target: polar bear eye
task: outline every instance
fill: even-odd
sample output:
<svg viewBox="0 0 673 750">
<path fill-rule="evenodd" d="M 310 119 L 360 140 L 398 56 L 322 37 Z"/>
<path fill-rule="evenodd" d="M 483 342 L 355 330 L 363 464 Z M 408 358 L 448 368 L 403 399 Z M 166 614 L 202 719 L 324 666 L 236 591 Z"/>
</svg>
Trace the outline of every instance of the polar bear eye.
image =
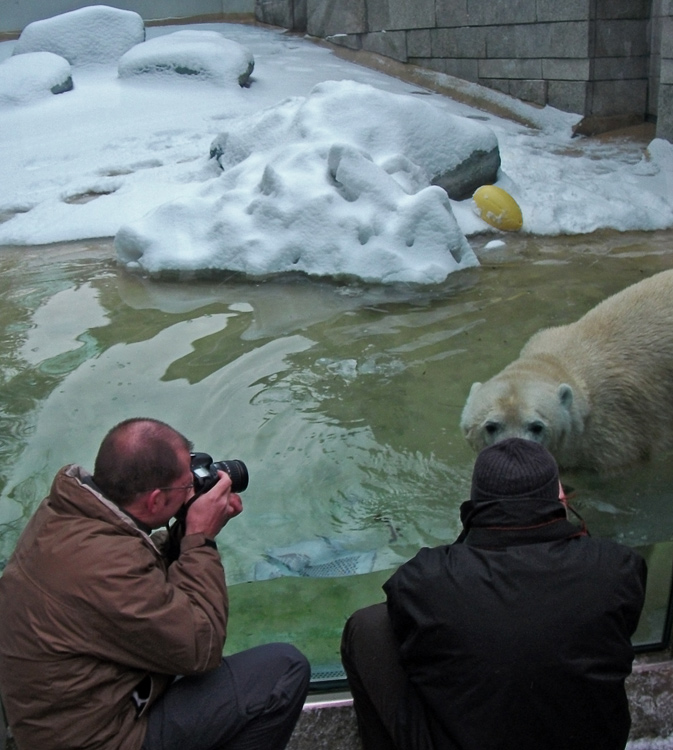
<svg viewBox="0 0 673 750">
<path fill-rule="evenodd" d="M 545 429 L 545 424 L 539 421 L 529 423 L 528 430 L 532 435 L 538 436 L 542 435 Z"/>
<path fill-rule="evenodd" d="M 488 435 L 492 436 L 496 434 L 499 430 L 500 426 L 498 422 L 489 421 L 484 424 L 484 430 Z"/>
</svg>

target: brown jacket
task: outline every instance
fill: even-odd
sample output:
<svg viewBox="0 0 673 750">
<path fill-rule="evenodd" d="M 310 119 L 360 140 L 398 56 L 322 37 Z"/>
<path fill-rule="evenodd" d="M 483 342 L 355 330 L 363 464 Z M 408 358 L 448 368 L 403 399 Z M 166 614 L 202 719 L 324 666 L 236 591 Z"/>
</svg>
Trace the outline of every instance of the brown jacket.
<svg viewBox="0 0 673 750">
<path fill-rule="evenodd" d="M 82 481 L 89 475 L 73 464 L 58 472 L 49 495 L 41 504 L 24 531 L 0 581 L 0 693 L 18 746 L 27 750 L 68 750 L 89 748 L 99 750 L 139 750 L 146 731 L 145 711 L 175 675 L 206 671 L 219 666 L 226 632 L 228 603 L 224 572 L 217 552 L 200 533 L 183 538 L 179 560 L 167 568 L 153 541 L 113 504 Z M 150 698 L 141 712 L 131 700 L 135 687 Z"/>
</svg>

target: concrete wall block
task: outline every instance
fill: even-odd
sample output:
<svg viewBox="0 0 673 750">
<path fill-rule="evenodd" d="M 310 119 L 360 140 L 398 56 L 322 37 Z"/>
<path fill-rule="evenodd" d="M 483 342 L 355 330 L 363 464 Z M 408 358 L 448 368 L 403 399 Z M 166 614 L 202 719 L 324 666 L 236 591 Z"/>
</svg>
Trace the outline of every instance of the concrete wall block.
<svg viewBox="0 0 673 750">
<path fill-rule="evenodd" d="M 650 15 L 650 6 L 651 0 L 596 0 L 596 19 L 648 19 Z"/>
<path fill-rule="evenodd" d="M 647 116 L 656 119 L 658 112 L 658 103 L 660 87 L 660 82 L 658 78 L 656 79 L 650 79 L 650 83 L 648 89 Z"/>
<path fill-rule="evenodd" d="M 673 58 L 673 16 L 663 17 L 660 22 L 661 28 L 661 45 L 659 51 L 662 58 Z"/>
<path fill-rule="evenodd" d="M 662 23 L 660 18 L 654 18 L 650 25 L 649 37 L 650 53 L 653 60 L 658 60 L 662 44 Z"/>
<path fill-rule="evenodd" d="M 448 59 L 444 60 L 445 66 L 445 72 L 449 75 L 471 82 L 479 82 L 479 73 L 478 69 L 479 61 L 475 59 L 457 59 Z"/>
<path fill-rule="evenodd" d="M 389 28 L 390 24 L 389 4 L 388 0 L 363 0 L 362 4 L 366 7 L 366 29 L 370 32 L 380 31 Z"/>
<path fill-rule="evenodd" d="M 467 8 L 470 25 L 506 25 L 524 23 L 533 23 L 537 21 L 536 6 L 536 0 L 508 0 L 504 2 L 486 2 L 482 0 L 467 0 Z"/>
<path fill-rule="evenodd" d="M 435 0 L 413 0 L 413 3 L 408 0 L 388 0 L 390 18 L 388 28 L 396 30 L 404 29 L 429 28 L 436 26 L 435 5 Z M 367 0 L 368 5 L 372 0 Z"/>
<path fill-rule="evenodd" d="M 300 31 L 306 31 L 307 25 L 307 0 L 294 0 L 294 23 L 293 30 Z"/>
<path fill-rule="evenodd" d="M 589 83 L 580 81 L 552 81 L 548 81 L 547 96 L 547 101 L 549 105 L 561 110 L 580 114 L 584 113 L 586 105 Z"/>
<path fill-rule="evenodd" d="M 432 54 L 431 34 L 428 28 L 423 30 L 410 30 L 407 34 L 407 53 L 409 57 L 424 58 L 430 58 Z"/>
<path fill-rule="evenodd" d="M 413 4 L 405 0 L 367 0 L 362 4 L 366 6 L 368 31 L 397 30 L 406 30 L 418 28 L 429 28 L 435 26 L 435 5 L 434 0 L 414 0 Z"/>
<path fill-rule="evenodd" d="M 480 79 L 479 82 L 480 84 L 492 89 L 496 90 L 509 95 L 510 91 L 511 81 L 507 79 Z"/>
<path fill-rule="evenodd" d="M 362 49 L 362 39 L 363 35 L 357 34 L 339 34 L 328 37 L 328 41 L 338 46 L 344 47 L 353 50 L 358 50 Z"/>
<path fill-rule="evenodd" d="M 478 61 L 479 78 L 516 79 L 542 79 L 542 61 L 538 59 L 487 59 Z"/>
<path fill-rule="evenodd" d="M 467 0 L 436 0 L 436 26 L 440 28 L 447 27 L 459 27 L 469 25 L 470 21 L 467 8 Z"/>
<path fill-rule="evenodd" d="M 362 36 L 362 49 L 367 51 L 386 56 L 399 61 L 404 62 L 408 62 L 406 38 L 406 32 L 402 31 L 382 31 L 367 34 Z"/>
<path fill-rule="evenodd" d="M 255 16 L 258 21 L 266 24 L 278 26 L 289 29 L 293 28 L 293 0 L 256 0 L 255 9 Z"/>
<path fill-rule="evenodd" d="M 329 2 L 325 0 L 307 0 L 307 30 L 310 35 L 324 38 L 330 36 L 340 34 L 357 34 L 366 32 L 365 6 L 362 0 L 339 0 L 339 2 Z"/>
<path fill-rule="evenodd" d="M 647 22 L 638 20 L 607 20 L 597 22 L 595 26 L 595 48 L 594 52 L 596 57 L 623 57 L 644 56 L 649 53 L 649 48 L 647 30 Z"/>
<path fill-rule="evenodd" d="M 603 117 L 614 115 L 645 115 L 647 100 L 647 80 L 628 80 L 626 81 L 594 81 L 591 85 L 591 97 L 589 109 L 585 114 Z"/>
<path fill-rule="evenodd" d="M 408 59 L 408 63 L 433 71 L 440 73 L 447 73 L 446 66 L 447 61 L 443 58 L 415 58 L 410 56 Z"/>
<path fill-rule="evenodd" d="M 656 136 L 673 142 L 673 84 L 661 84 L 659 90 L 659 97 Z"/>
<path fill-rule="evenodd" d="M 591 19 L 591 0 L 564 0 L 562 3 L 557 0 L 537 0 L 537 22 L 581 21 L 587 21 Z"/>
<path fill-rule="evenodd" d="M 599 58 L 594 60 L 593 77 L 596 80 L 646 79 L 649 73 L 648 66 L 649 61 L 647 57 L 637 57 L 633 58 Z"/>
<path fill-rule="evenodd" d="M 661 84 L 665 85 L 669 85 L 673 84 L 673 59 L 664 59 L 661 64 L 659 80 Z"/>
<path fill-rule="evenodd" d="M 487 27 L 487 58 L 580 58 L 588 56 L 589 42 L 589 22 L 580 22 L 543 23 L 532 25 L 515 25 L 503 28 L 495 27 Z"/>
<path fill-rule="evenodd" d="M 486 41 L 487 29 L 479 27 L 460 27 L 462 28 L 431 29 L 432 56 L 436 57 L 457 58 L 455 57 L 477 58 L 486 56 Z"/>
<path fill-rule="evenodd" d="M 590 60 L 586 59 L 542 59 L 542 78 L 550 80 L 587 81 L 590 76 Z"/>
<path fill-rule="evenodd" d="M 512 80 L 510 86 L 510 95 L 524 101 L 543 106 L 547 103 L 547 90 L 548 86 L 547 81 L 541 80 Z"/>
</svg>

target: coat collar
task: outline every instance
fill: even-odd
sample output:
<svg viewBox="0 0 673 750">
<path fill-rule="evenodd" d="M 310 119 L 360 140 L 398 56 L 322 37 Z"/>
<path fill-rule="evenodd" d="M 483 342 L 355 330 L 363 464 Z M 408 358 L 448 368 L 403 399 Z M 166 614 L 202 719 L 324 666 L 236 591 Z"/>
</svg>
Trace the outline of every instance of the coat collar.
<svg viewBox="0 0 673 750">
<path fill-rule="evenodd" d="M 460 511 L 464 529 L 456 541 L 466 543 L 473 546 L 495 548 L 539 543 L 586 535 L 586 530 L 568 522 L 564 505 L 558 500 L 534 499 L 496 500 L 475 504 L 471 501 L 463 503 Z"/>
</svg>

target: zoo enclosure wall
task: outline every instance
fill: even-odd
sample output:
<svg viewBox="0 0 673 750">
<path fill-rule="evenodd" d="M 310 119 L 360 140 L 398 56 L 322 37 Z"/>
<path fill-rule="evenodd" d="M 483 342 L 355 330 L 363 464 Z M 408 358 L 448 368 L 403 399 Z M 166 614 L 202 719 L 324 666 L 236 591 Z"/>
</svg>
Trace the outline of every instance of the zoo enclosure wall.
<svg viewBox="0 0 673 750">
<path fill-rule="evenodd" d="M 584 115 L 577 131 L 589 135 L 645 121 L 656 121 L 656 136 L 673 142 L 673 0 L 519 0 L 515 3 L 504 3 L 499 0 L 363 0 L 110 0 L 107 5 L 139 13 L 146 22 L 180 19 L 225 20 L 243 17 L 307 34 L 351 50 L 362 50 L 489 87 L 523 100 Z M 0 37 L 13 38 L 30 22 L 94 4 L 85 0 L 0 0 Z"/>
<path fill-rule="evenodd" d="M 513 3 L 496 0 L 365 0 L 256 0 L 255 14 L 258 21 L 300 31 L 352 50 L 361 50 L 486 86 L 523 100 L 581 114 L 580 133 L 592 134 L 647 121 L 657 121 L 657 137 L 673 140 L 673 1 L 669 0 L 521 0 Z"/>
</svg>

